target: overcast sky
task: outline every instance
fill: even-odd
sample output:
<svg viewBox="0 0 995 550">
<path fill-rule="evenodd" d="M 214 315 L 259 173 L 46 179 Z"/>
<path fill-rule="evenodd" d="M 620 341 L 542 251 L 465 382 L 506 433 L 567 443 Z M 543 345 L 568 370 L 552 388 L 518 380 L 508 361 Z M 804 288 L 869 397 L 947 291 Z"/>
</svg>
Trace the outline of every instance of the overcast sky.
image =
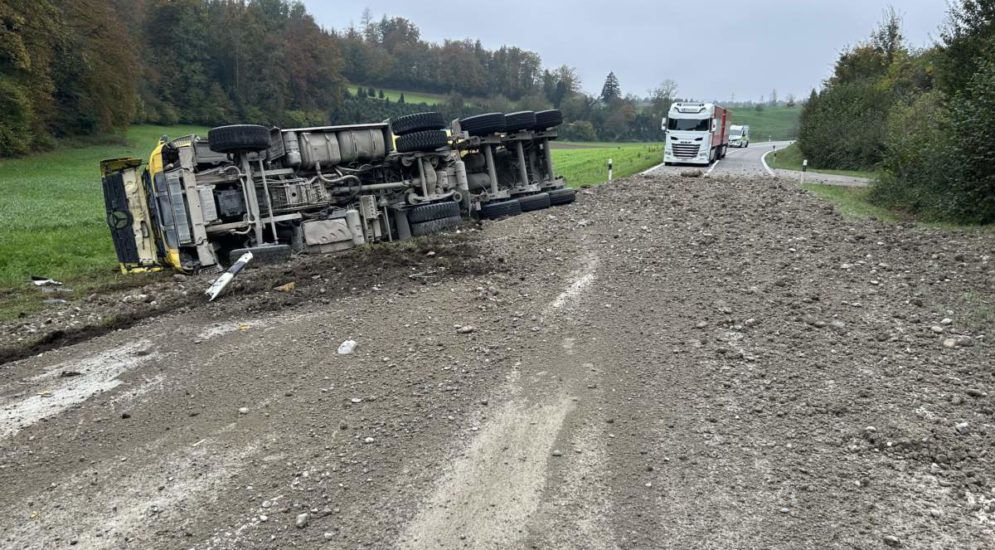
<svg viewBox="0 0 995 550">
<path fill-rule="evenodd" d="M 424 40 L 475 38 L 491 49 L 510 44 L 540 53 L 546 68 L 565 64 L 577 68 L 587 92 L 598 93 L 609 70 L 617 73 L 624 92 L 645 95 L 663 79 L 675 79 L 681 96 L 704 100 L 758 99 L 776 89 L 782 98 L 791 93 L 801 97 L 820 84 L 829 74 L 839 51 L 868 37 L 889 5 L 894 5 L 904 19 L 906 36 L 915 47 L 932 44 L 947 11 L 947 0 L 713 0 L 706 3 L 666 0 L 515 0 L 460 2 L 408 0 L 303 0 L 322 26 L 340 29 L 359 23 L 364 9 L 369 7 L 376 18 L 386 15 L 410 18 L 420 29 Z"/>
</svg>

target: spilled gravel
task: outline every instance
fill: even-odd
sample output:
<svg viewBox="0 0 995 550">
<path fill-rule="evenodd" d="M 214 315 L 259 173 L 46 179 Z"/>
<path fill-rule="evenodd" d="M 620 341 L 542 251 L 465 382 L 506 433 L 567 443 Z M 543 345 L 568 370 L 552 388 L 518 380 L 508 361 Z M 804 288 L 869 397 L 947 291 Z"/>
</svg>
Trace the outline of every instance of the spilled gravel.
<svg viewBox="0 0 995 550">
<path fill-rule="evenodd" d="M 943 230 L 844 218 L 830 206 L 787 183 L 766 179 L 684 179 L 663 175 L 631 178 L 580 193 L 577 204 L 463 229 L 458 233 L 251 270 L 224 301 L 202 304 L 199 279 L 171 280 L 116 296 L 97 296 L 67 321 L 29 318 L 2 327 L 7 362 L 0 367 L 0 546 L 7 548 L 509 548 L 995 548 L 995 352 L 995 234 Z M 126 324 L 107 325 L 115 307 L 134 313 Z M 79 336 L 72 345 L 46 334 L 70 330 Z M 348 338 L 359 343 L 353 355 L 335 351 Z M 272 290 L 289 281 L 297 285 L 290 294 Z"/>
</svg>

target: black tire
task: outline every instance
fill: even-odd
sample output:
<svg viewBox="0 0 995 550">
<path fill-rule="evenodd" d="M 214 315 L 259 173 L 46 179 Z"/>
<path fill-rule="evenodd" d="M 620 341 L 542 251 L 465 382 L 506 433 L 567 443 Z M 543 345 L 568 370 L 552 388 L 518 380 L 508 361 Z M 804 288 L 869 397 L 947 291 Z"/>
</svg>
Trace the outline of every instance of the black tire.
<svg viewBox="0 0 995 550">
<path fill-rule="evenodd" d="M 270 128 L 258 125 L 241 124 L 217 127 L 209 130 L 208 135 L 209 148 L 213 151 L 219 153 L 232 153 L 264 151 L 270 147 Z"/>
<path fill-rule="evenodd" d="M 551 199 L 549 193 L 540 193 L 533 195 L 525 196 L 518 199 L 521 205 L 522 212 L 527 212 L 545 209 L 551 207 Z"/>
<path fill-rule="evenodd" d="M 511 133 L 534 128 L 537 124 L 536 119 L 536 113 L 532 111 L 520 111 L 522 112 L 509 113 L 505 115 L 506 123 L 506 132 Z"/>
<path fill-rule="evenodd" d="M 408 221 L 413 224 L 454 217 L 460 217 L 460 204 L 454 201 L 444 202 L 420 205 L 412 207 L 408 211 Z"/>
<path fill-rule="evenodd" d="M 430 235 L 448 229 L 458 227 L 462 222 L 461 216 L 455 216 L 418 223 L 413 223 L 410 227 L 412 236 L 416 237 Z"/>
<path fill-rule="evenodd" d="M 479 215 L 481 219 L 496 219 L 518 215 L 522 213 L 521 203 L 517 200 L 512 199 L 510 200 L 504 200 L 487 203 L 482 206 Z"/>
<path fill-rule="evenodd" d="M 443 130 L 432 130 L 417 132 L 398 137 L 396 144 L 398 152 L 402 153 L 411 152 L 429 152 L 447 146 L 449 139 L 447 133 Z"/>
<path fill-rule="evenodd" d="M 446 128 L 446 124 L 441 114 L 437 112 L 423 112 L 402 116 L 391 120 L 391 127 L 394 134 L 398 136 L 402 136 L 416 132 L 435 130 L 442 130 Z"/>
<path fill-rule="evenodd" d="M 548 193 L 551 206 L 556 206 L 569 204 L 574 202 L 576 198 L 576 191 L 572 189 L 563 188 L 565 189 L 558 189 L 549 191 Z"/>
<path fill-rule="evenodd" d="M 506 127 L 506 121 L 504 113 L 488 113 L 460 119 L 460 128 L 472 136 L 485 136 L 504 132 Z"/>
<path fill-rule="evenodd" d="M 560 110 L 553 109 L 553 110 L 540 111 L 535 113 L 536 121 L 535 130 L 544 130 L 554 128 L 560 126 L 563 122 L 563 116 Z"/>
</svg>

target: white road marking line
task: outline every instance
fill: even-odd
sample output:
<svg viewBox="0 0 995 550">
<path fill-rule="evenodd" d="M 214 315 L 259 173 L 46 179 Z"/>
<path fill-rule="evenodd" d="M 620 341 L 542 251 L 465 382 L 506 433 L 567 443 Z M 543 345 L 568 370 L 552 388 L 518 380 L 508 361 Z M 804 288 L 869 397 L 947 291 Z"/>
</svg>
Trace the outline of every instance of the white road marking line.
<svg viewBox="0 0 995 550">
<path fill-rule="evenodd" d="M 662 167 L 665 164 L 661 163 L 660 163 L 640 173 L 640 175 L 648 175 Z"/>
<path fill-rule="evenodd" d="M 772 177 L 776 177 L 775 172 L 771 169 L 766 161 L 766 157 L 770 154 L 776 150 L 774 148 L 766 153 L 761 157 L 761 161 L 764 168 L 768 173 Z"/>
</svg>

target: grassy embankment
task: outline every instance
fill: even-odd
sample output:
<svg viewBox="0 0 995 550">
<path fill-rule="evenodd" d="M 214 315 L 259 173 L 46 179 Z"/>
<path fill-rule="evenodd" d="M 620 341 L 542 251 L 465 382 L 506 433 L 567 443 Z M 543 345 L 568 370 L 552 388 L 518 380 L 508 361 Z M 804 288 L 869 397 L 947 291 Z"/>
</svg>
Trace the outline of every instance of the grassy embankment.
<svg viewBox="0 0 995 550">
<path fill-rule="evenodd" d="M 772 168 L 801 171 L 804 157 L 797 142 L 784 149 L 778 150 L 776 156 L 770 154 L 767 158 L 769 164 Z M 808 171 L 818 173 L 847 176 L 872 179 L 876 176 L 875 172 L 869 171 L 836 170 L 830 169 L 814 168 L 810 166 Z"/>
<path fill-rule="evenodd" d="M 108 158 L 131 156 L 144 159 L 161 135 L 176 137 L 192 133 L 206 135 L 206 128 L 137 126 L 130 129 L 125 139 L 74 146 L 66 145 L 56 150 L 23 158 L 0 160 L 0 318 L 8 318 L 17 312 L 37 309 L 48 296 L 36 291 L 28 282 L 30 275 L 51 277 L 67 283 L 75 291 L 57 296 L 70 299 L 102 288 L 131 284 L 142 279 L 119 275 L 116 270 L 116 257 L 105 220 L 98 162 Z M 607 178 L 606 159 L 614 157 L 617 177 L 623 177 L 647 168 L 659 162 L 660 153 L 658 145 L 582 144 L 576 149 L 554 151 L 554 160 L 560 172 L 575 186 L 599 183 Z"/>
<path fill-rule="evenodd" d="M 870 187 L 860 187 L 814 184 L 806 184 L 802 186 L 820 197 L 835 204 L 844 215 L 861 218 L 874 218 L 885 221 L 902 221 L 902 217 L 899 213 L 880 207 L 869 202 L 868 198 L 870 193 Z"/>
</svg>

